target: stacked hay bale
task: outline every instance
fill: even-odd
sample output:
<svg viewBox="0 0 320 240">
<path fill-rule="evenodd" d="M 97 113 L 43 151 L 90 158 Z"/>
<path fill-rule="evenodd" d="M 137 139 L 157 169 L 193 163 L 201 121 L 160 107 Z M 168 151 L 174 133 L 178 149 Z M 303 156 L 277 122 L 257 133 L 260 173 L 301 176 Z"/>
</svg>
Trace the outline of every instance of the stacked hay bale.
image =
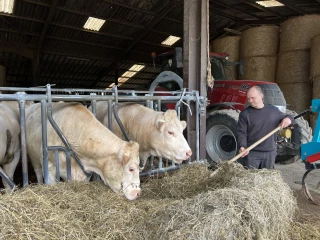
<svg viewBox="0 0 320 240">
<path fill-rule="evenodd" d="M 280 42 L 276 76 L 276 81 L 283 92 L 290 109 L 297 112 L 301 112 L 310 107 L 312 96 L 312 87 L 310 79 L 310 57 L 311 39 L 320 33 L 320 15 L 304 15 L 306 16 L 294 17 L 282 23 L 280 29 Z"/>
<path fill-rule="evenodd" d="M 311 44 L 310 57 L 310 75 L 313 85 L 312 98 L 315 99 L 320 99 L 320 34 L 312 38 Z M 317 113 L 313 113 L 310 118 L 310 124 L 314 132 L 315 126 L 318 115 Z"/>
<path fill-rule="evenodd" d="M 214 40 L 212 46 L 212 51 L 218 53 L 226 53 L 230 56 L 228 56 L 228 61 L 231 62 L 239 62 L 239 58 L 240 52 L 239 53 L 240 45 L 240 36 L 227 36 L 229 37 L 225 37 Z M 238 69 L 237 65 L 233 65 L 225 67 L 226 77 L 226 79 L 231 80 L 233 80 L 238 78 Z"/>
<path fill-rule="evenodd" d="M 241 39 L 240 52 L 241 59 L 243 60 L 243 74 L 239 76 L 241 79 L 254 80 L 262 81 L 275 82 L 275 77 L 277 58 L 278 47 L 279 37 L 279 26 L 260 26 L 248 29 L 242 33 Z"/>
</svg>

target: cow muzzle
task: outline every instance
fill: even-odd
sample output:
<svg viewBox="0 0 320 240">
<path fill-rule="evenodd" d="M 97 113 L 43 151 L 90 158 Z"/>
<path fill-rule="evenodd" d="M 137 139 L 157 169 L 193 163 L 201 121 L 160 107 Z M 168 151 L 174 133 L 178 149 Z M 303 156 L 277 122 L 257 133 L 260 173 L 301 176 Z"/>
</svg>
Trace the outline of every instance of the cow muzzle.
<svg viewBox="0 0 320 240">
<path fill-rule="evenodd" d="M 123 184 L 123 192 L 125 196 L 128 200 L 135 200 L 140 197 L 141 194 L 140 183 L 136 184 L 137 183 L 133 183 L 126 185 L 127 184 Z"/>
</svg>

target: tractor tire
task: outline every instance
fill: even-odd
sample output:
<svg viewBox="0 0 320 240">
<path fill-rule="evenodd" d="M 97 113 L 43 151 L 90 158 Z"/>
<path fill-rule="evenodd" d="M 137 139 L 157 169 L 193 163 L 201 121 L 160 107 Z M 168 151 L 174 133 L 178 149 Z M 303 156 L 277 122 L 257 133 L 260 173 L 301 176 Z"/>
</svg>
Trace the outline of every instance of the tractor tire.
<svg viewBox="0 0 320 240">
<path fill-rule="evenodd" d="M 207 161 L 211 164 L 219 163 L 223 161 L 229 160 L 235 156 L 238 152 L 237 141 L 237 125 L 239 114 L 239 112 L 232 110 L 217 110 L 209 113 L 206 121 L 206 145 Z"/>
<path fill-rule="evenodd" d="M 295 119 L 294 129 L 293 129 L 292 133 L 292 137 L 293 141 L 296 141 L 299 146 L 302 144 L 309 142 L 312 140 L 312 130 L 309 125 L 309 123 L 302 117 Z M 278 155 L 276 158 L 276 163 L 285 164 L 289 164 L 297 161 L 301 159 L 300 155 L 295 155 L 297 156 L 291 155 Z M 290 110 L 286 110 L 286 114 L 294 116 L 298 115 L 297 114 L 296 112 Z"/>
</svg>

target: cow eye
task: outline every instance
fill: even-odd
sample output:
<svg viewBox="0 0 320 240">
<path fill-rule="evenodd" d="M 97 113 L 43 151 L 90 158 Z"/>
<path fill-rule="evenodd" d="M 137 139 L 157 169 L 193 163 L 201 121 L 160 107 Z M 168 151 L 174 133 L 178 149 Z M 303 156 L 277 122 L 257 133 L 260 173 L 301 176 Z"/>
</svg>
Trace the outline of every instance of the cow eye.
<svg viewBox="0 0 320 240">
<path fill-rule="evenodd" d="M 174 132 L 170 131 L 168 131 L 169 136 L 170 135 L 174 135 Z"/>
<path fill-rule="evenodd" d="M 129 171 L 133 173 L 135 171 L 133 167 L 129 167 Z"/>
</svg>

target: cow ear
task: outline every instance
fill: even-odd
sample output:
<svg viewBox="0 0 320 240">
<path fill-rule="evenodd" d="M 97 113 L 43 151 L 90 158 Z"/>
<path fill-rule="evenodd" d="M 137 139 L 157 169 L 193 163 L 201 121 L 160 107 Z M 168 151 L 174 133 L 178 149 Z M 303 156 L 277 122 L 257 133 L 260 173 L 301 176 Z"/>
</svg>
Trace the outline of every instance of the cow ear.
<svg viewBox="0 0 320 240">
<path fill-rule="evenodd" d="M 186 122 L 187 121 L 180 121 L 182 125 L 183 129 L 185 129 L 187 125 Z"/>
<path fill-rule="evenodd" d="M 124 166 L 128 163 L 130 159 L 130 155 L 128 154 L 123 154 L 121 162 L 121 165 Z"/>
<path fill-rule="evenodd" d="M 164 130 L 164 126 L 165 120 L 161 119 L 162 120 L 158 120 L 156 123 L 156 127 L 158 130 L 158 132 L 159 130 L 162 134 Z"/>
</svg>

